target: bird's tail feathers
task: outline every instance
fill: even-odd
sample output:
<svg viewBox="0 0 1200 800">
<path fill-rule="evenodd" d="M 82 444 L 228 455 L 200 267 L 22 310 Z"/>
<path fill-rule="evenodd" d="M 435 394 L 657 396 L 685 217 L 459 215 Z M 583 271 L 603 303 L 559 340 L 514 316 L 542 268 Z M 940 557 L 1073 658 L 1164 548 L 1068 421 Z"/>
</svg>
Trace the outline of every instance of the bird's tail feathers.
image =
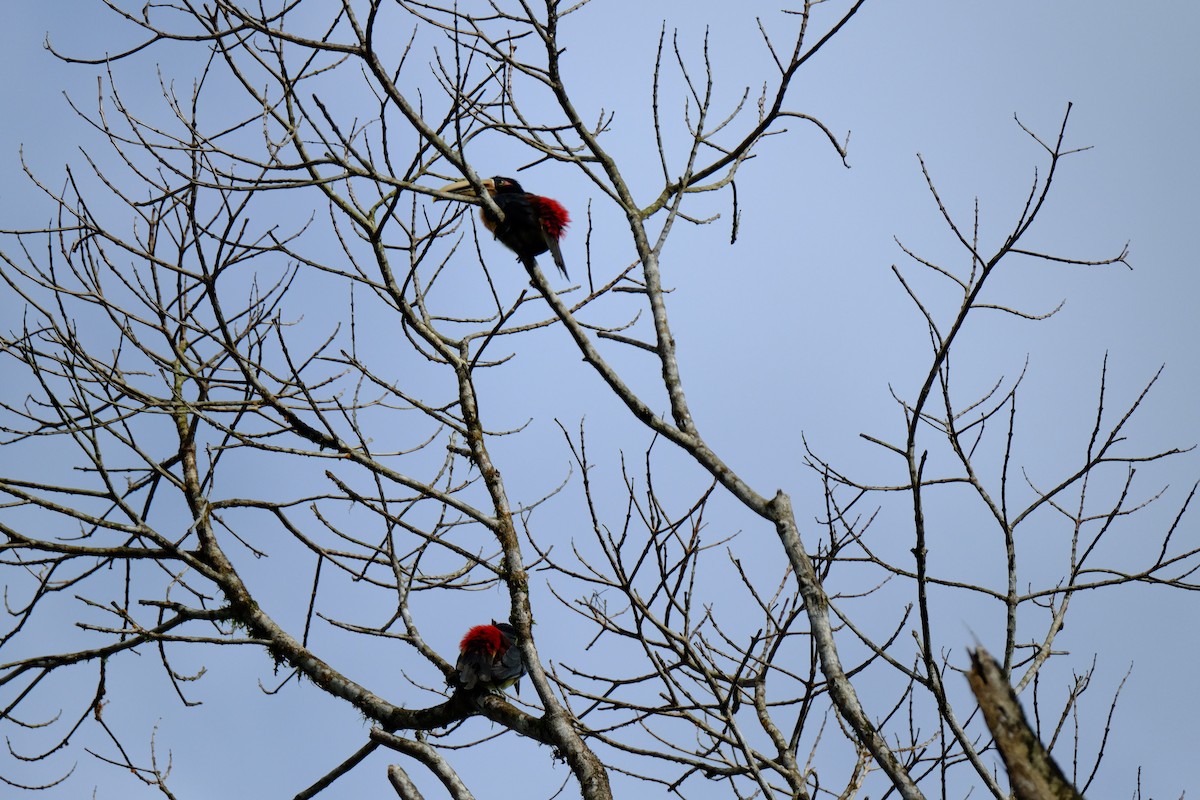
<svg viewBox="0 0 1200 800">
<path fill-rule="evenodd" d="M 565 264 L 562 253 L 557 240 L 552 237 L 547 237 L 547 241 L 548 249 L 558 269 L 564 278 L 570 279 Z"/>
</svg>

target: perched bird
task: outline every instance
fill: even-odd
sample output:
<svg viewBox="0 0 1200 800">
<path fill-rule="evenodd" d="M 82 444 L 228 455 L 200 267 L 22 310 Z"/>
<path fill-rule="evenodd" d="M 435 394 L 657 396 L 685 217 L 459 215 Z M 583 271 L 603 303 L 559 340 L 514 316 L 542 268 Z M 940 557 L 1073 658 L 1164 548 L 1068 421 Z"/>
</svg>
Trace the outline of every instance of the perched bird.
<svg viewBox="0 0 1200 800">
<path fill-rule="evenodd" d="M 516 630 L 509 623 L 500 623 L 493 620 L 490 625 L 480 625 L 470 628 L 461 641 L 459 657 L 456 664 L 456 670 L 447 683 L 468 691 L 484 690 L 492 694 L 502 695 L 507 688 L 515 684 L 519 694 L 519 681 L 526 671 L 517 640 Z"/>
<path fill-rule="evenodd" d="M 568 276 L 559 243 L 570 220 L 569 214 L 563 206 L 553 199 L 525 192 L 519 183 L 512 178 L 497 176 L 481 182 L 503 214 L 503 222 L 485 207 L 480 214 L 484 225 L 503 244 L 515 253 L 527 267 L 536 263 L 535 256 L 549 251 L 557 267 L 564 277 Z M 443 192 L 460 193 L 473 197 L 478 196 L 467 180 L 460 180 L 441 188 Z"/>
</svg>

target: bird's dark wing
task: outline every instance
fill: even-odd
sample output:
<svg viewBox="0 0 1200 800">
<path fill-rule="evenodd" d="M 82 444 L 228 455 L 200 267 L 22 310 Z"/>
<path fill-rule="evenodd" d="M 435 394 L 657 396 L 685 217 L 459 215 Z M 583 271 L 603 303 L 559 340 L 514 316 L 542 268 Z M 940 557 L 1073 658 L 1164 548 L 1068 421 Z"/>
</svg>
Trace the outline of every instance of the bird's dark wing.
<svg viewBox="0 0 1200 800">
<path fill-rule="evenodd" d="M 449 683 L 471 691 L 486 680 L 492 671 L 492 660 L 490 656 L 479 652 L 463 652 L 456 662 L 456 672 Z"/>
<path fill-rule="evenodd" d="M 519 680 L 525 674 L 526 670 L 519 647 L 514 643 L 500 656 L 494 662 L 492 668 L 492 683 L 500 688 L 506 688 L 515 684 L 519 694 Z"/>
</svg>

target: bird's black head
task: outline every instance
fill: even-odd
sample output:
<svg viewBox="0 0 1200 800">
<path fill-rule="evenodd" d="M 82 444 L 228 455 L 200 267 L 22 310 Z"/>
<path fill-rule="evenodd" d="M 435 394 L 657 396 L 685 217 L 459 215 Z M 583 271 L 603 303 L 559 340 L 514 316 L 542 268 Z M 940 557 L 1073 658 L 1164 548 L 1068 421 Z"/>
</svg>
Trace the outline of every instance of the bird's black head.
<svg viewBox="0 0 1200 800">
<path fill-rule="evenodd" d="M 500 176 L 496 176 L 491 179 L 493 184 L 493 190 L 495 194 L 518 193 L 523 193 L 524 191 L 520 184 L 512 178 Z"/>
<path fill-rule="evenodd" d="M 511 624 L 504 622 L 497 622 L 493 619 L 491 624 L 498 629 L 503 634 L 512 641 L 516 641 L 517 637 L 517 633 L 515 629 Z"/>
</svg>

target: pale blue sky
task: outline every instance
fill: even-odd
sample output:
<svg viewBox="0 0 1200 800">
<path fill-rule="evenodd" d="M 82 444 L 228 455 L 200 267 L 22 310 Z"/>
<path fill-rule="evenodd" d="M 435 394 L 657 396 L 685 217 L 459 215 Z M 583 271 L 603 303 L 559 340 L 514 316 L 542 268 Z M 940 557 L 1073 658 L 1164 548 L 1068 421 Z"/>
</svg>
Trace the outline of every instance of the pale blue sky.
<svg viewBox="0 0 1200 800">
<path fill-rule="evenodd" d="M 1042 155 L 1012 118 L 1051 138 L 1071 101 L 1070 143 L 1095 148 L 1068 159 L 1030 245 L 1061 255 L 1102 259 L 1129 241 L 1132 271 L 1017 263 L 997 279 L 992 300 L 1042 312 L 1067 299 L 1057 318 L 1036 327 L 996 315 L 975 318 L 958 366 L 964 380 L 982 384 L 1030 365 L 1022 409 L 1031 443 L 1048 445 L 1031 472 L 1076 449 L 1089 429 L 1102 358 L 1108 352 L 1113 408 L 1128 403 L 1161 363 L 1168 367 L 1133 432 L 1146 450 L 1200 443 L 1200 317 L 1195 310 L 1200 284 L 1193 241 L 1199 214 L 1200 8 L 1193 4 L 1023 0 L 1005 3 L 875 0 L 800 74 L 792 106 L 821 118 L 836 133 L 852 131 L 847 170 L 817 131 L 795 120 L 790 133 L 767 140 L 739 176 L 740 240 L 729 248 L 728 196 L 700 200 L 690 213 L 726 215 L 714 225 L 678 231 L 663 255 L 680 355 L 698 421 L 714 446 L 763 493 L 784 487 L 815 517 L 819 504 L 799 446 L 801 428 L 813 448 L 879 483 L 898 482 L 900 463 L 888 463 L 859 433 L 895 438 L 900 419 L 888 387 L 910 397 L 925 355 L 923 330 L 889 269 L 906 264 L 893 236 L 926 255 L 962 263 L 924 186 L 916 156 L 921 152 L 951 211 L 967 218 L 978 196 L 985 244 L 994 243 L 1017 212 Z M 289 797 L 362 744 L 366 729 L 356 712 L 307 689 L 263 700 L 255 680 L 272 680 L 264 654 L 247 650 L 194 659 L 210 671 L 196 691 L 204 706 L 180 708 L 151 653 L 145 670 L 111 671 L 109 719 L 118 720 L 131 741 L 144 746 L 157 721 L 160 745 L 173 751 L 177 797 Z M 1073 653 L 1051 677 L 1059 684 L 1099 659 L 1087 726 L 1101 721 L 1108 698 L 1131 664 L 1097 796 L 1131 796 L 1141 766 L 1143 797 L 1173 798 L 1200 784 L 1195 720 L 1200 718 L 1200 694 L 1193 690 L 1200 597 L 1135 588 L 1107 599 L 1082 597 L 1057 645 Z M 17 147 L 49 186 L 60 186 L 63 162 L 80 163 L 79 144 L 98 150 L 96 137 L 70 112 L 62 92 L 90 111 L 96 100 L 96 72 L 58 63 L 41 48 L 43 36 L 92 56 L 129 42 L 116 19 L 71 0 L 11 4 L 0 39 L 0 63 L 11 78 L 0 87 L 0 227 L 41 224 L 53 213 L 21 175 Z M 633 174 L 642 165 L 646 199 L 659 178 L 648 125 L 649 75 L 659 26 L 678 27 L 684 51 L 697 54 L 707 25 L 719 92 L 727 105 L 761 81 L 762 52 L 749 6 L 722 2 L 607 3 L 597 0 L 578 35 L 567 29 L 566 79 L 583 109 L 617 109 L 612 147 Z M 520 395 L 507 390 L 511 377 L 486 388 L 505 422 L 536 421 L 527 438 L 497 451 L 515 463 L 529 452 L 552 453 L 550 467 L 511 476 L 513 496 L 528 501 L 557 484 L 568 464 L 553 417 L 573 430 L 584 415 L 601 441 L 606 420 L 622 414 L 557 330 L 540 336 L 545 362 L 525 364 Z M 585 203 L 603 199 L 580 178 L 542 166 L 521 178 L 528 189 L 558 196 L 578 220 L 564 247 L 569 264 L 582 264 Z M 112 799 L 156 796 L 78 750 L 57 765 L 79 761 L 76 773 L 47 797 Z M 511 742 L 494 748 L 548 795 L 568 774 L 542 748 Z M 381 754 L 322 797 L 387 796 Z M 599 204 L 592 245 L 601 264 L 627 256 L 619 218 Z M 448 619 L 435 644 L 450 656 L 461 630 L 504 600 L 499 593 L 470 599 L 462 621 Z M 537 632 L 543 656 L 572 663 L 580 635 L 546 636 L 554 617 L 546 604 Z M 944 629 L 986 643 L 994 622 L 955 607 L 942 610 Z M 1200 475 L 1200 459 L 1193 452 L 1174 461 L 1158 482 L 1170 482 L 1173 506 Z M 347 657 L 353 674 L 383 692 L 403 664 Z M 127 96 L 150 107 L 156 99 L 156 74 L 123 74 Z M 634 455 L 647 443 L 643 432 L 622 422 L 610 441 Z M 979 559 L 963 542 L 947 535 L 937 557 Z M 549 512 L 556 521 L 573 519 L 565 496 Z M 9 327 L 20 310 L 5 294 L 0 309 Z M 709 522 L 726 533 L 747 521 L 717 516 Z M 185 64 L 163 60 L 164 73 L 186 81 Z M 504 173 L 510 165 L 485 163 L 471 153 L 482 174 Z M 681 95 L 665 93 L 664 108 L 678 113 Z M 307 599 L 307 572 L 290 594 Z M 467 724 L 482 737 L 490 724 L 474 719 Z M 1194 519 L 1180 535 L 1200 539 Z M 617 456 L 598 455 L 611 471 Z"/>
</svg>

